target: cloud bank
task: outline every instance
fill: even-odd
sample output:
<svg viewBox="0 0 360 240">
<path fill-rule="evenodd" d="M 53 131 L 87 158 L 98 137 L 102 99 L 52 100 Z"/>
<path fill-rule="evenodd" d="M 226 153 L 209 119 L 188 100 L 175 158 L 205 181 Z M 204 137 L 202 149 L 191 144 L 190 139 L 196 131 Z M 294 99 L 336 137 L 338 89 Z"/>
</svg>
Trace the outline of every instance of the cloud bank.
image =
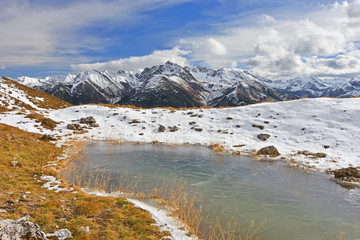
<svg viewBox="0 0 360 240">
<path fill-rule="evenodd" d="M 257 16 L 247 16 L 246 22 L 253 22 L 253 24 L 239 25 L 246 19 L 240 18 L 218 26 L 218 33 L 214 35 L 199 36 L 180 39 L 179 46 L 194 53 L 189 56 L 190 60 L 204 63 L 214 67 L 225 66 L 233 66 L 235 61 L 237 65 L 249 67 L 255 74 L 265 77 L 289 77 L 293 75 L 344 76 L 354 76 L 360 74 L 360 57 L 359 53 L 360 43 L 360 0 L 350 2 L 335 3 L 331 5 L 322 6 L 300 18 L 289 17 L 278 20 L 276 16 L 263 15 Z M 208 40 L 214 38 L 227 50 L 214 60 L 215 54 L 210 54 L 212 47 L 206 47 Z"/>
<path fill-rule="evenodd" d="M 96 70 L 101 71 L 106 70 L 114 73 L 120 70 L 125 70 L 134 71 L 148 67 L 156 65 L 160 65 L 165 63 L 169 61 L 176 63 L 182 66 L 188 65 L 188 60 L 184 56 L 189 54 L 191 52 L 181 50 L 177 47 L 169 50 L 161 50 L 155 51 L 151 54 L 145 56 L 125 58 L 106 62 L 102 62 L 85 64 L 77 64 L 71 66 L 74 71 L 78 72 Z"/>
</svg>

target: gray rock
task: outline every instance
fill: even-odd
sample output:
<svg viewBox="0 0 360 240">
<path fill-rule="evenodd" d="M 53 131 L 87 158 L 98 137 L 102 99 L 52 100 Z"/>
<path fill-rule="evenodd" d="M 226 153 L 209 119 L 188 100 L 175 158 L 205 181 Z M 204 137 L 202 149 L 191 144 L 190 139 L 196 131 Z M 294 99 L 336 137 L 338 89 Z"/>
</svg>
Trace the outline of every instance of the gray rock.
<svg viewBox="0 0 360 240">
<path fill-rule="evenodd" d="M 80 131 L 83 129 L 80 124 L 68 124 L 67 127 L 67 129 L 71 130 L 75 130 Z"/>
<path fill-rule="evenodd" d="M 259 134 L 258 133 L 257 138 L 263 141 L 265 141 L 271 136 L 268 134 Z"/>
<path fill-rule="evenodd" d="M 165 127 L 162 125 L 160 125 L 158 129 L 158 132 L 165 132 L 166 131 L 166 127 Z"/>
<path fill-rule="evenodd" d="M 67 229 L 61 229 L 53 233 L 50 233 L 46 234 L 46 237 L 51 239 L 55 237 L 57 238 L 55 239 L 62 240 L 71 239 L 72 237 L 71 232 Z"/>
<path fill-rule="evenodd" d="M 96 123 L 95 119 L 91 116 L 83 118 L 80 118 L 80 123 L 85 124 L 90 124 L 88 125 Z"/>
<path fill-rule="evenodd" d="M 41 240 L 45 240 L 47 239 L 45 233 L 41 231 L 40 227 L 36 224 L 29 221 L 30 216 L 27 216 L 20 219 L 12 221 L 13 220 L 1 220 L 0 226 L 2 226 L 0 230 L 0 239 L 3 240 L 19 240 L 24 239 Z"/>
<path fill-rule="evenodd" d="M 89 226 L 84 226 L 86 227 L 81 227 L 78 229 L 81 233 L 82 232 L 89 234 L 91 233 L 90 230 Z"/>
<path fill-rule="evenodd" d="M 170 127 L 170 132 L 174 132 L 178 131 L 178 127 L 176 126 L 172 126 L 174 127 Z"/>
</svg>

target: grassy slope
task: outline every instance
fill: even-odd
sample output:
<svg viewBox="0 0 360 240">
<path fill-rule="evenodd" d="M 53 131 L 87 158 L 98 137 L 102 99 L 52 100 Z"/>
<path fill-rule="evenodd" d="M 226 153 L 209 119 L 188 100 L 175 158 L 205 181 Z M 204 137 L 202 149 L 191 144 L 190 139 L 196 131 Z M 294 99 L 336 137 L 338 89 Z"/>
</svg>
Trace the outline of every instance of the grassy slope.
<svg viewBox="0 0 360 240">
<path fill-rule="evenodd" d="M 50 161 L 55 161 L 57 157 L 62 154 L 62 150 L 50 142 L 38 141 L 40 135 L 26 132 L 0 123 L 0 190 L 0 208 L 5 209 L 7 213 L 0 212 L 0 219 L 8 218 L 17 219 L 26 215 L 30 215 L 32 221 L 40 225 L 45 232 L 52 232 L 60 228 L 68 228 L 72 233 L 75 239 L 160 239 L 162 235 L 156 226 L 151 225 L 154 221 L 149 213 L 135 207 L 124 199 L 120 198 L 91 196 L 81 192 L 76 193 L 62 192 L 56 193 L 40 187 L 45 183 L 35 180 L 33 175 L 49 174 L 59 177 L 55 170 L 48 170 L 43 167 Z M 78 230 L 81 226 L 89 226 L 91 231 L 90 235 L 83 233 Z M 23 165 L 20 167 L 12 167 L 9 161 L 18 161 Z M 64 183 L 62 187 L 68 187 Z"/>
<path fill-rule="evenodd" d="M 165 236 L 153 225 L 154 221 L 149 213 L 136 207 L 122 198 L 106 197 L 99 197 L 86 194 L 77 189 L 79 193 L 64 192 L 56 193 L 41 187 L 44 183 L 37 180 L 42 174 L 55 176 L 59 179 L 59 172 L 44 167 L 47 163 L 57 161 L 57 157 L 63 154 L 63 149 L 58 148 L 52 143 L 38 140 L 42 135 L 27 132 L 0 123 L 0 209 L 5 210 L 0 212 L 0 219 L 17 219 L 27 215 L 31 216 L 30 220 L 40 225 L 43 231 L 47 233 L 63 228 L 67 228 L 72 232 L 74 239 L 159 239 Z M 29 105 L 12 96 L 12 92 L 21 90 L 32 103 L 43 109 L 58 109 L 72 106 L 70 104 L 50 95 L 22 85 L 10 79 L 3 77 L 3 83 L 10 87 L 10 91 L 0 91 L 0 98 L 4 99 L 0 104 L 0 113 L 9 111 L 9 105 L 16 106 L 10 111 L 16 111 L 39 121 L 43 127 L 49 128 L 53 127 L 43 115 L 38 111 Z M 90 226 L 91 235 L 79 231 L 79 227 Z M 9 161 L 17 161 L 21 163 L 21 167 L 12 167 Z M 61 187 L 69 187 L 65 182 Z M 38 101 L 41 97 L 44 101 Z"/>
</svg>

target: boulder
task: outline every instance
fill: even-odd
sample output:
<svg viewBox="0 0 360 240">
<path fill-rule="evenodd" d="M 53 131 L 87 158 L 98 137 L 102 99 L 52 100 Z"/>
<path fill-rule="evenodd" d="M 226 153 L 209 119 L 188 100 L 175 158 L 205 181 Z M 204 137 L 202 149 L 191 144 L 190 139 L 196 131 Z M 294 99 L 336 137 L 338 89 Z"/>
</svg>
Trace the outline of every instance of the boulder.
<svg viewBox="0 0 360 240">
<path fill-rule="evenodd" d="M 272 157 L 276 157 L 280 155 L 280 154 L 277 149 L 273 146 L 266 146 L 268 147 L 261 148 L 257 153 L 257 155 L 266 155 Z"/>
<path fill-rule="evenodd" d="M 360 170 L 354 167 L 347 167 L 349 168 L 344 168 L 335 170 L 334 173 L 335 178 L 360 178 Z"/>
<path fill-rule="evenodd" d="M 80 118 L 80 123 L 84 124 L 88 124 L 89 125 L 97 122 L 95 120 L 92 116 L 88 116 L 90 117 Z"/>
<path fill-rule="evenodd" d="M 61 229 L 53 233 L 50 233 L 46 234 L 46 236 L 48 239 L 61 240 L 71 239 L 72 237 L 71 232 L 67 229 Z"/>
<path fill-rule="evenodd" d="M 16 220 L 13 221 L 8 219 L 4 220 L 0 220 L 0 239 L 5 240 L 19 240 L 24 239 L 41 240 L 45 240 L 47 239 L 45 233 L 41 231 L 40 227 L 36 224 L 29 221 L 30 216 L 27 216 L 20 219 Z"/>
<path fill-rule="evenodd" d="M 68 124 L 67 127 L 67 129 L 72 130 L 80 131 L 83 130 L 83 129 L 80 124 Z"/>
<path fill-rule="evenodd" d="M 259 134 L 258 133 L 257 138 L 263 141 L 265 141 L 271 136 L 268 134 Z"/>
</svg>

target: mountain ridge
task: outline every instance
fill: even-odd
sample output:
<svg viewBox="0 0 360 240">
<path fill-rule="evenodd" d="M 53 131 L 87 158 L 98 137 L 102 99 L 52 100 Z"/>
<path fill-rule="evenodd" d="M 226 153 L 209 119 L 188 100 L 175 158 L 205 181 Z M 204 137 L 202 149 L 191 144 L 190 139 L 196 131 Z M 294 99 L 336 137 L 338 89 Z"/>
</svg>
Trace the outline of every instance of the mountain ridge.
<svg viewBox="0 0 360 240">
<path fill-rule="evenodd" d="M 21 77 L 15 80 L 23 84 L 51 94 L 73 104 L 101 103 L 110 104 L 128 104 L 143 107 L 192 107 L 211 106 L 215 107 L 226 106 L 239 106 L 266 101 L 276 101 L 289 100 L 306 97 L 354 97 L 360 95 L 360 77 L 349 80 L 325 81 L 313 76 L 296 77 L 287 81 L 262 79 L 255 76 L 246 70 L 221 68 L 213 69 L 202 66 L 182 66 L 168 61 L 164 64 L 146 68 L 138 73 L 122 70 L 112 74 L 106 71 L 101 72 L 96 70 L 84 72 L 75 75 L 71 74 L 49 77 L 44 79 Z"/>
</svg>

